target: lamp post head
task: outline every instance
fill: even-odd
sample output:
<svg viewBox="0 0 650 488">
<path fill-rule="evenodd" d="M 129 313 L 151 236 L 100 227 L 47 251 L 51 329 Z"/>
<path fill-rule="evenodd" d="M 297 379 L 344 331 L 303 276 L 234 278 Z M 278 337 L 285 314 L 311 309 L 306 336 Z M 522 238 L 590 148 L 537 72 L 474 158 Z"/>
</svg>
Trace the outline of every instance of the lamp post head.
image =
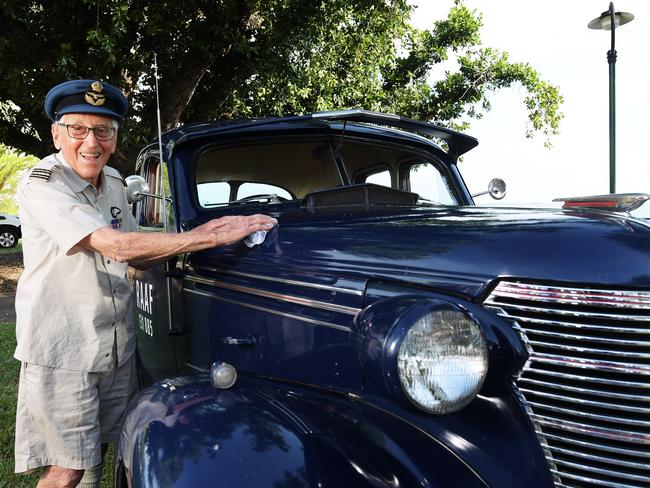
<svg viewBox="0 0 650 488">
<path fill-rule="evenodd" d="M 627 12 L 613 12 L 613 2 L 610 5 L 610 10 L 604 12 L 598 17 L 589 22 L 588 28 L 599 30 L 612 30 L 612 12 L 614 19 L 614 29 L 631 21 L 634 19 L 634 14 Z"/>
</svg>

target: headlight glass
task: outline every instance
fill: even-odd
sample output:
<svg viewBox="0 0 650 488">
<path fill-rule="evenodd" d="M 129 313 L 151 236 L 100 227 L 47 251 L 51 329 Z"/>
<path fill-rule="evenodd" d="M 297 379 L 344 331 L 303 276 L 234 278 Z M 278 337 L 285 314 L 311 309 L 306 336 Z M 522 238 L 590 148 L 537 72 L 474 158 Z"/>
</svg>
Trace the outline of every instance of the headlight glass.
<svg viewBox="0 0 650 488">
<path fill-rule="evenodd" d="M 488 355 L 486 341 L 478 324 L 463 312 L 455 310 L 436 310 L 426 314 L 412 325 L 399 348 L 398 359 L 398 372 L 402 387 L 408 398 L 420 408 L 430 413 L 445 414 L 460 410 L 474 398 L 480 389 L 486 376 L 488 364 Z"/>
</svg>

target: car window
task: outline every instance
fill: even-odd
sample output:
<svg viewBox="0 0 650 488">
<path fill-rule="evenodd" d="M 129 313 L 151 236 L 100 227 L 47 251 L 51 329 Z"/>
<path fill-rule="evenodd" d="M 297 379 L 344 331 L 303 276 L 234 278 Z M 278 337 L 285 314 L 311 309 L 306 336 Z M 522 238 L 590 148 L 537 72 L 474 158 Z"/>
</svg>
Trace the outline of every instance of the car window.
<svg viewBox="0 0 650 488">
<path fill-rule="evenodd" d="M 310 193 L 355 184 L 371 183 L 400 190 L 418 193 L 422 198 L 444 205 L 454 205 L 458 201 L 449 182 L 448 169 L 440 162 L 423 158 L 422 153 L 406 145 L 389 144 L 379 141 L 347 139 L 343 141 L 322 138 L 313 140 L 293 140 L 253 143 L 249 142 L 236 146 L 214 147 L 200 154 L 196 162 L 196 177 L 197 197 L 200 205 L 206 208 L 222 205 L 256 195 L 277 195 L 282 200 L 300 200 Z"/>
<path fill-rule="evenodd" d="M 209 182 L 198 184 L 197 187 L 198 195 L 201 206 L 208 206 L 226 203 L 230 200 L 230 194 L 231 190 L 230 185 L 226 182 Z"/>
<path fill-rule="evenodd" d="M 337 164 L 332 153 L 329 140 L 317 140 L 313 141 L 294 141 L 254 144 L 249 142 L 245 145 L 214 148 L 201 154 L 196 163 L 196 178 L 198 199 L 201 205 L 205 207 L 238 199 L 257 194 L 274 194 L 286 199 L 300 199 L 310 192 L 332 188 L 343 185 L 343 181 Z"/>
<path fill-rule="evenodd" d="M 408 179 L 411 191 L 416 193 L 422 198 L 432 202 L 447 205 L 455 205 L 457 201 L 453 194 L 449 185 L 449 181 L 447 177 L 443 176 L 433 164 L 426 162 L 421 162 L 408 165 Z"/>
<path fill-rule="evenodd" d="M 143 164 L 141 174 L 146 181 L 149 187 L 149 192 L 160 197 L 153 197 L 149 196 L 136 204 L 136 217 L 137 221 L 141 227 L 149 228 L 149 230 L 164 230 L 165 224 L 169 227 L 174 225 L 174 216 L 172 207 L 163 196 L 168 198 L 170 194 L 169 181 L 167 173 L 167 167 L 161 164 L 157 158 L 150 158 Z"/>
<path fill-rule="evenodd" d="M 256 183 L 251 183 L 245 182 L 238 187 L 236 197 L 237 200 L 257 195 L 278 195 L 276 196 L 289 200 L 293 197 L 284 189 L 273 185 Z"/>
<path fill-rule="evenodd" d="M 365 182 L 379 185 L 387 187 L 391 187 L 391 176 L 388 170 L 377 172 L 369 175 L 365 178 Z"/>
<path fill-rule="evenodd" d="M 450 183 L 450 177 L 447 170 L 442 163 L 426 160 L 419 153 L 407 146 L 401 146 L 364 142 L 346 142 L 342 145 L 341 154 L 346 168 L 349 174 L 353 175 L 352 180 L 354 184 L 371 183 L 417 193 L 420 197 L 438 204 L 449 205 L 456 205 L 458 200 Z M 391 178 L 392 173 L 400 177 Z"/>
</svg>

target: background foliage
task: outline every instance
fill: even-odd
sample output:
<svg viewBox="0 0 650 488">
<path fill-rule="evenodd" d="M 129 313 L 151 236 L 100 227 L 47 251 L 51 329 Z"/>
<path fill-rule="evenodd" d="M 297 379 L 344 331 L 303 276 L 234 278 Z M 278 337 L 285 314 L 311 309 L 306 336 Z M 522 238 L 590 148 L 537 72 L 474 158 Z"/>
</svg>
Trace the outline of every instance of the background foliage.
<svg viewBox="0 0 650 488">
<path fill-rule="evenodd" d="M 50 152 L 49 123 L 41 107 L 45 93 L 54 85 L 69 78 L 89 78 L 106 80 L 126 91 L 132 105 L 118 153 L 112 163 L 128 173 L 139 148 L 155 137 L 156 115 L 152 59 L 158 53 L 162 118 L 164 129 L 191 122 L 223 118 L 276 116 L 355 107 L 389 112 L 463 129 L 468 121 L 490 109 L 489 93 L 520 82 L 527 94 L 524 101 L 529 113 L 528 136 L 538 131 L 549 137 L 559 129 L 561 97 L 557 88 L 544 81 L 527 63 L 512 63 L 504 52 L 480 46 L 481 16 L 457 1 L 446 19 L 436 22 L 430 31 L 415 29 L 408 24 L 413 8 L 404 0 L 185 0 L 181 3 L 158 0 L 61 0 L 54 2 L 27 0 L 4 0 L 0 12 L 0 141 L 40 157 Z"/>
<path fill-rule="evenodd" d="M 13 197 L 14 196 L 19 178 L 25 169 L 29 168 L 39 160 L 36 157 L 25 154 L 8 147 L 0 144 L 0 213 L 11 214 L 15 215 L 18 213 L 17 204 Z"/>
</svg>

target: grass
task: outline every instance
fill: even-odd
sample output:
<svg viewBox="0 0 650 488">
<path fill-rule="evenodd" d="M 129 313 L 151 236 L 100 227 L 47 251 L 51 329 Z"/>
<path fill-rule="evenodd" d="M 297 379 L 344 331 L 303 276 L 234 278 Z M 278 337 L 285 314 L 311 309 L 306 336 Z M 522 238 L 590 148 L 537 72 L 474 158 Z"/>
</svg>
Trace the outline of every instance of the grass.
<svg viewBox="0 0 650 488">
<path fill-rule="evenodd" d="M 33 488 L 38 480 L 39 472 L 26 475 L 14 475 L 14 439 L 15 413 L 17 393 L 17 386 L 20 363 L 12 357 L 16 346 L 15 339 L 14 325 L 0 323 L 0 488 Z M 113 486 L 113 451 L 111 447 L 108 453 L 106 460 L 101 484 L 101 488 L 109 488 Z"/>
<path fill-rule="evenodd" d="M 5 254 L 22 253 L 22 240 L 19 240 L 18 244 L 14 247 L 12 248 L 8 248 L 0 247 L 0 254 Z"/>
</svg>

